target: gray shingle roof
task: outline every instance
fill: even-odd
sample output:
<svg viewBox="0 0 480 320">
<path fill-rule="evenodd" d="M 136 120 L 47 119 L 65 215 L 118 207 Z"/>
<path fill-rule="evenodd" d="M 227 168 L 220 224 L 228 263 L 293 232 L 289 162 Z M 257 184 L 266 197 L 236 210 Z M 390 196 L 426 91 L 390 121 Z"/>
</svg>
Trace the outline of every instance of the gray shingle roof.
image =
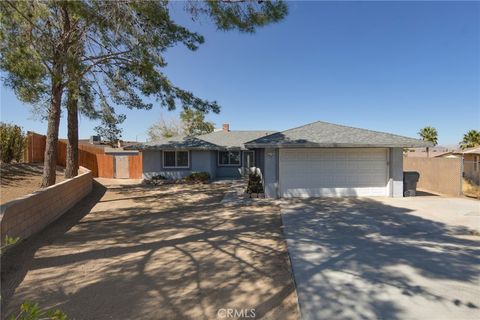
<svg viewBox="0 0 480 320">
<path fill-rule="evenodd" d="M 217 131 L 211 133 L 193 137 L 181 136 L 177 136 L 169 138 L 162 138 L 158 140 L 136 145 L 128 148 L 131 149 L 147 150 L 162 149 L 197 149 L 210 150 L 233 149 L 245 149 L 244 143 L 273 133 L 273 131 Z"/>
<path fill-rule="evenodd" d="M 265 136 L 251 141 L 245 144 L 248 147 L 344 147 L 423 147 L 432 146 L 432 144 L 421 140 L 392 134 L 334 124 L 319 121 L 310 124 Z"/>
<path fill-rule="evenodd" d="M 245 149 L 244 144 L 249 141 L 263 137 L 274 133 L 274 131 L 217 131 L 207 134 L 198 136 L 197 138 L 216 145 L 226 148 L 240 148 Z"/>
</svg>

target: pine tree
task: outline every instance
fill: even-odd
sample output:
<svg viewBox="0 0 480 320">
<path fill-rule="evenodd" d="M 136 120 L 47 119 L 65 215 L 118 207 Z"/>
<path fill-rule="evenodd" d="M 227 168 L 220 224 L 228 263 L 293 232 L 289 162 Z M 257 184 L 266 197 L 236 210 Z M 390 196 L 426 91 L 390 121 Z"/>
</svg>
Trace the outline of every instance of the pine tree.
<svg viewBox="0 0 480 320">
<path fill-rule="evenodd" d="M 68 91 L 67 103 L 69 131 L 77 131 L 69 133 L 69 153 L 67 166 L 76 166 L 73 162 L 78 137 L 78 111 L 92 118 L 102 118 L 106 127 L 117 126 L 121 115 L 115 116 L 114 106 L 125 106 L 131 109 L 151 109 L 153 104 L 144 101 L 141 97 L 150 96 L 156 98 L 163 107 L 173 111 L 179 104 L 183 109 L 192 109 L 204 112 L 219 112 L 220 108 L 217 103 L 200 99 L 190 92 L 174 85 L 162 71 L 167 64 L 163 55 L 168 48 L 181 44 L 194 51 L 204 42 L 203 37 L 174 22 L 170 16 L 168 1 L 82 1 L 4 1 L 0 3 L 0 68 L 7 74 L 5 84 L 13 89 L 21 101 L 36 104 L 46 103 L 48 112 L 47 138 L 42 186 L 54 185 L 58 135 L 63 94 Z M 187 10 L 195 20 L 201 16 L 208 16 L 220 30 L 236 29 L 243 32 L 254 32 L 257 27 L 281 20 L 287 13 L 287 7 L 283 1 L 243 1 L 239 2 L 225 1 L 188 2 Z M 69 174 L 74 174 L 76 169 L 69 170 Z M 106 124 L 108 120 L 113 120 L 112 124 Z"/>
</svg>

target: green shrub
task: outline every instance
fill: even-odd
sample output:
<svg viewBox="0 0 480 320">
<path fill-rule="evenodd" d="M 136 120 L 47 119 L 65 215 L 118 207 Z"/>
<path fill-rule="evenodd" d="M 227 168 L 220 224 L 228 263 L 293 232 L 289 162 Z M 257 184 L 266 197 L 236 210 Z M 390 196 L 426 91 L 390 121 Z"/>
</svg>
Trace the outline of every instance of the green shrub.
<svg viewBox="0 0 480 320">
<path fill-rule="evenodd" d="M 9 163 L 13 160 L 20 162 L 23 156 L 23 152 L 26 144 L 26 137 L 19 126 L 5 123 L 0 123 L 0 160 L 4 163 Z"/>
<path fill-rule="evenodd" d="M 3 243 L 4 244 L 0 246 L 0 254 L 4 254 L 2 253 L 9 247 L 19 242 L 20 238 L 18 237 L 11 237 L 7 235 L 6 234 Z"/>
<path fill-rule="evenodd" d="M 247 189 L 247 193 L 262 193 L 264 192 L 262 182 L 261 176 L 257 173 L 256 172 L 254 173 L 249 174 L 248 184 Z"/>
<path fill-rule="evenodd" d="M 208 172 L 195 172 L 185 177 L 185 181 L 192 182 L 199 182 L 204 183 L 210 180 L 210 176 Z"/>
<path fill-rule="evenodd" d="M 167 178 L 162 175 L 154 175 L 156 176 L 152 176 L 151 179 L 151 180 L 156 181 L 167 180 Z"/>
<path fill-rule="evenodd" d="M 51 310 L 41 309 L 38 304 L 39 303 L 34 303 L 29 301 L 25 301 L 20 307 L 20 313 L 16 316 L 12 316 L 10 320 L 66 320 L 67 318 L 66 314 L 59 310 Z"/>
<path fill-rule="evenodd" d="M 146 180 L 146 183 L 152 185 L 157 186 L 163 184 L 166 179 L 167 181 L 167 178 L 162 175 L 157 175 L 153 176 L 149 179 Z"/>
</svg>

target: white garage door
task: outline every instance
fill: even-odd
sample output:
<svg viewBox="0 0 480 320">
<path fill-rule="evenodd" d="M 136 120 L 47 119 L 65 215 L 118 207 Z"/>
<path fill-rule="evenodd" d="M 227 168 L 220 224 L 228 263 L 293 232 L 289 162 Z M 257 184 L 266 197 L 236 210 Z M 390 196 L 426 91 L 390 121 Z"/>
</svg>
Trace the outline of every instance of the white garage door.
<svg viewBox="0 0 480 320">
<path fill-rule="evenodd" d="M 280 196 L 285 197 L 356 196 L 386 196 L 388 171 L 387 162 L 387 149 L 327 148 L 305 148 L 301 149 L 280 149 L 279 158 L 279 174 Z"/>
</svg>

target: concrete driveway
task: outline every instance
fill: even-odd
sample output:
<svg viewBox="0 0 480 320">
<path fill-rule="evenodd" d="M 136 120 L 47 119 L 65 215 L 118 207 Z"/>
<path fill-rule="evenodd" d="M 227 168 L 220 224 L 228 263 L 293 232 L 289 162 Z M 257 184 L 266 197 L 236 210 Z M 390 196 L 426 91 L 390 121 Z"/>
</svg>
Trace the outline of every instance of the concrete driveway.
<svg viewBox="0 0 480 320">
<path fill-rule="evenodd" d="M 472 235 L 471 230 L 477 227 L 480 217 L 480 202 L 467 199 L 452 199 L 436 197 L 396 198 L 344 198 L 283 201 L 282 214 L 289 254 L 292 262 L 302 319 L 480 319 L 480 237 Z"/>
<path fill-rule="evenodd" d="M 2 319 L 18 313 L 20 304 L 26 300 L 37 302 L 41 308 L 57 308 L 65 312 L 69 319 L 226 319 L 229 314 L 243 314 L 251 318 L 282 319 L 298 319 L 297 300 L 283 235 L 279 207 L 268 204 L 233 204 L 227 207 L 221 202 L 229 186 L 225 184 L 191 185 L 174 185 L 154 187 L 140 185 L 118 186 L 117 182 L 105 181 L 111 185 L 107 188 L 96 182 L 92 194 L 43 231 L 2 255 L 2 281 L 1 285 Z"/>
</svg>

